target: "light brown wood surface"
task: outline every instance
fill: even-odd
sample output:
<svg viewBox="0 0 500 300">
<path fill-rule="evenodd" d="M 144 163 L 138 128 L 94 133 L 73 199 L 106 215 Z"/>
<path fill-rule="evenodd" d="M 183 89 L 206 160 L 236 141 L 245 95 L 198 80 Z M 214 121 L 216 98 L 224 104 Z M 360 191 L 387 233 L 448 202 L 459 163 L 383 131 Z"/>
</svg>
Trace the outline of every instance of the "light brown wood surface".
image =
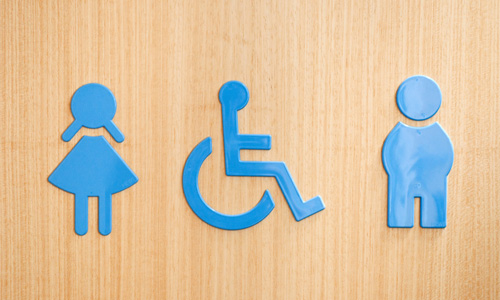
<svg viewBox="0 0 500 300">
<path fill-rule="evenodd" d="M 1 0 L 0 13 L 0 299 L 500 299 L 500 141 L 500 4 L 497 0 L 483 1 L 352 1 L 40 1 Z M 70 110 L 71 95 L 80 85 L 96 81 L 109 87 L 117 97 L 118 109 L 114 120 L 125 135 L 124 143 L 110 142 L 139 177 L 137 185 L 113 196 L 113 231 L 108 237 L 100 236 L 97 227 L 97 200 L 89 199 L 89 231 L 83 238 L 74 234 L 74 196 L 49 184 L 47 177 L 83 135 L 103 135 L 111 141 L 106 131 L 83 129 L 68 143 L 61 141 L 61 134 L 73 120 Z M 387 228 L 387 177 L 380 158 L 383 140 L 398 121 L 417 126 L 439 121 L 452 139 L 456 155 L 449 178 L 448 227 L 443 230 Z M 243 151 L 242 159 L 285 161 L 304 199 L 322 195 L 327 210 L 296 223 L 274 179 L 226 177 L 224 172 L 221 113 L 217 92 L 227 80 L 241 80 L 250 90 L 250 104 L 239 113 L 241 133 L 272 134 L 272 151 Z M 200 190 L 211 206 L 224 213 L 241 213 L 253 207 L 268 188 L 277 206 L 265 220 L 252 228 L 234 232 L 215 229 L 202 222 L 190 209 L 183 196 L 181 176 L 185 160 L 196 144 L 207 136 L 213 137 L 213 151 L 200 172 Z M 405 118 L 398 110 L 394 92 L 406 77 L 420 73 L 434 78 L 443 91 L 442 109 L 432 119 L 418 123 Z"/>
</svg>

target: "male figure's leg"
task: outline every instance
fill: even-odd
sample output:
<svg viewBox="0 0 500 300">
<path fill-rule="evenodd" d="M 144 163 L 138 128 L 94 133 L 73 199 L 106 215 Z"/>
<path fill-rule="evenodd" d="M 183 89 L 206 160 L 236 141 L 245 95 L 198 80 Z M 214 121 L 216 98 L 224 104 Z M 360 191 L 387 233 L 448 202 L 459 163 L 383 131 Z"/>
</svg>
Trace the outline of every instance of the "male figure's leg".
<svg viewBox="0 0 500 300">
<path fill-rule="evenodd" d="M 447 197 L 447 183 L 446 176 L 443 176 L 444 178 L 440 180 L 432 180 L 432 179 L 425 183 L 427 192 L 423 196 L 421 202 L 421 227 L 426 228 L 442 228 L 446 227 L 446 215 L 447 205 L 446 201 Z"/>
<path fill-rule="evenodd" d="M 413 227 L 414 213 L 414 198 L 410 194 L 408 183 L 409 181 L 402 178 L 398 178 L 398 176 L 389 176 L 388 193 L 388 226 L 396 228 L 409 228 Z"/>
</svg>

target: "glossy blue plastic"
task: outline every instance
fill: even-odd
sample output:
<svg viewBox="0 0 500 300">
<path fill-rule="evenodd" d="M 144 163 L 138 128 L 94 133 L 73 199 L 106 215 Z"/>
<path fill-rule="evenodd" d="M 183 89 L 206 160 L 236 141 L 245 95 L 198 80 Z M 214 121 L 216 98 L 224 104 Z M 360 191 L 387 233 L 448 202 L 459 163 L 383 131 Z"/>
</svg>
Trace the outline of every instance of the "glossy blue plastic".
<svg viewBox="0 0 500 300">
<path fill-rule="evenodd" d="M 70 141 L 82 126 L 93 129 L 104 127 L 116 141 L 120 143 L 124 141 L 124 136 L 114 123 L 112 120 L 116 112 L 117 106 L 115 98 L 111 91 L 103 85 L 95 83 L 92 83 L 81 86 L 73 95 L 71 103 L 71 110 L 75 119 L 62 135 L 62 139 L 67 142 Z"/>
<path fill-rule="evenodd" d="M 219 98 L 222 109 L 223 128 L 226 174 L 230 176 L 275 177 L 296 220 L 299 221 L 320 211 L 325 208 L 322 199 L 318 196 L 308 201 L 304 202 L 284 162 L 249 162 L 240 160 L 240 150 L 244 149 L 253 150 L 271 150 L 271 135 L 251 135 L 238 133 L 238 126 L 237 111 L 245 107 L 249 100 L 249 94 L 247 88 L 239 81 L 230 81 L 222 86 L 219 93 Z M 198 179 L 199 171 L 203 162 L 212 151 L 211 138 L 207 138 L 195 147 L 187 159 L 183 175 L 183 187 L 187 202 L 198 217 L 207 223 L 215 227 L 228 230 L 234 230 L 243 229 L 255 225 L 267 217 L 274 207 L 274 203 L 268 191 L 266 191 L 260 201 L 251 211 L 238 215 L 226 215 L 218 212 L 209 207 L 202 197 L 198 188 Z"/>
<path fill-rule="evenodd" d="M 420 121 L 428 119 L 437 113 L 441 105 L 442 98 L 441 91 L 436 82 L 427 76 L 418 75 L 410 77 L 401 83 L 398 89 L 396 97 L 398 107 L 403 114 L 410 119 Z"/>
<path fill-rule="evenodd" d="M 138 178 L 103 136 L 84 136 L 75 146 L 48 178 L 49 182 L 59 188 L 75 195 L 75 232 L 80 235 L 85 235 L 88 230 L 88 197 L 94 196 L 99 198 L 99 232 L 103 235 L 107 235 L 111 232 L 112 224 L 112 208 L 111 195 L 119 192 L 131 186 L 137 182 Z M 104 126 L 117 141 L 123 141 L 123 136 L 111 120 L 116 110 L 116 101 L 112 93 L 105 87 L 99 84 L 87 84 L 78 89 L 73 96 L 71 106 L 75 121 L 68 128 L 63 135 L 63 140 L 69 141 L 81 127 L 96 128 Z"/>
<path fill-rule="evenodd" d="M 388 226 L 396 228 L 413 228 L 415 198 L 420 198 L 420 226 L 426 228 L 446 228 L 447 192 L 447 177 L 452 167 L 454 154 L 451 140 L 441 126 L 437 122 L 425 127 L 413 127 L 400 123 L 390 132 L 384 143 L 382 154 L 383 163 L 388 176 Z M 404 106 L 403 114 L 414 119 L 418 116 L 425 120 L 435 114 L 441 102 L 441 92 L 435 90 L 436 84 L 429 78 L 422 76 L 413 76 L 403 82 L 398 91 L 397 98 L 398 105 L 401 109 L 403 103 L 424 101 L 426 104 L 415 103 Z M 437 109 L 432 113 L 431 105 L 425 106 L 429 103 L 433 103 L 432 107 Z"/>
<path fill-rule="evenodd" d="M 201 166 L 205 160 L 212 152 L 212 141 L 209 136 L 197 145 L 190 154 L 186 162 L 183 174 L 183 188 L 186 199 L 193 212 L 201 219 L 210 225 L 219 228 L 229 230 L 238 230 L 250 227 L 262 221 L 273 210 L 275 205 L 268 190 L 265 192 L 261 199 L 255 207 L 249 211 L 242 214 L 234 215 L 223 214 L 212 209 L 203 199 L 199 190 L 198 182 L 198 178 Z"/>
</svg>

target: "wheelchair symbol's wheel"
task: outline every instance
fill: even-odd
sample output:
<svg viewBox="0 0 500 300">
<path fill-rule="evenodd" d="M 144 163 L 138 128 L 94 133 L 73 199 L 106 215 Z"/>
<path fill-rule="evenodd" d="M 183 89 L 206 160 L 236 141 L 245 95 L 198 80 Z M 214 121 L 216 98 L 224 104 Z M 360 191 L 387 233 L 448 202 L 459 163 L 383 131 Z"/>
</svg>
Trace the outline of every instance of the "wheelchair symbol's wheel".
<svg viewBox="0 0 500 300">
<path fill-rule="evenodd" d="M 238 230 L 247 228 L 257 224 L 267 217 L 274 208 L 274 203 L 269 192 L 266 190 L 258 204 L 251 210 L 242 214 L 234 215 L 229 215 L 220 213 L 211 208 L 204 200 L 201 195 L 199 190 L 198 181 L 199 173 L 202 165 L 205 160 L 212 152 L 212 142 L 210 136 L 197 145 L 190 154 L 186 162 L 183 173 L 183 188 L 186 200 L 193 211 L 200 219 L 210 225 L 221 229 L 230 230 Z"/>
</svg>

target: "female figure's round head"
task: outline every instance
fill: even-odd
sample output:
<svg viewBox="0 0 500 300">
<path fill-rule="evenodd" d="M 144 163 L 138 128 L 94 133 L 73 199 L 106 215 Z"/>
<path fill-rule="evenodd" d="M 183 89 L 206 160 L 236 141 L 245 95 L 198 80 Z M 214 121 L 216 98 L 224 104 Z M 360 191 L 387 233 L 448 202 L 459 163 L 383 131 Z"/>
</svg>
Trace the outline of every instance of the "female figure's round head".
<svg viewBox="0 0 500 300">
<path fill-rule="evenodd" d="M 73 115 L 76 120 L 80 121 L 82 126 L 93 129 L 102 127 L 113 118 L 116 112 L 117 106 L 115 98 L 112 92 L 106 86 L 96 83 L 82 85 L 74 94 L 71 103 L 71 110 Z"/>
<path fill-rule="evenodd" d="M 75 134 L 79 131 L 82 126 L 94 129 L 102 127 L 105 127 L 113 138 L 118 142 L 121 142 L 125 139 L 123 135 L 113 122 L 112 120 L 116 112 L 117 106 L 115 98 L 112 92 L 106 86 L 96 83 L 82 85 L 74 94 L 71 103 L 71 110 L 75 119 L 71 125 L 66 129 L 62 136 L 63 141 L 68 141 L 72 139 Z"/>
<path fill-rule="evenodd" d="M 223 85 L 220 89 L 219 94 L 219 100 L 223 107 L 231 108 L 233 109 L 240 110 L 246 106 L 249 100 L 249 94 L 248 90 L 244 84 L 238 81 L 229 81 Z"/>
<path fill-rule="evenodd" d="M 440 108 L 442 100 L 441 90 L 435 81 L 428 77 L 420 75 L 416 75 L 408 78 L 399 86 L 396 97 L 398 108 L 405 116 L 413 120 L 420 121 L 431 118 Z"/>
</svg>

